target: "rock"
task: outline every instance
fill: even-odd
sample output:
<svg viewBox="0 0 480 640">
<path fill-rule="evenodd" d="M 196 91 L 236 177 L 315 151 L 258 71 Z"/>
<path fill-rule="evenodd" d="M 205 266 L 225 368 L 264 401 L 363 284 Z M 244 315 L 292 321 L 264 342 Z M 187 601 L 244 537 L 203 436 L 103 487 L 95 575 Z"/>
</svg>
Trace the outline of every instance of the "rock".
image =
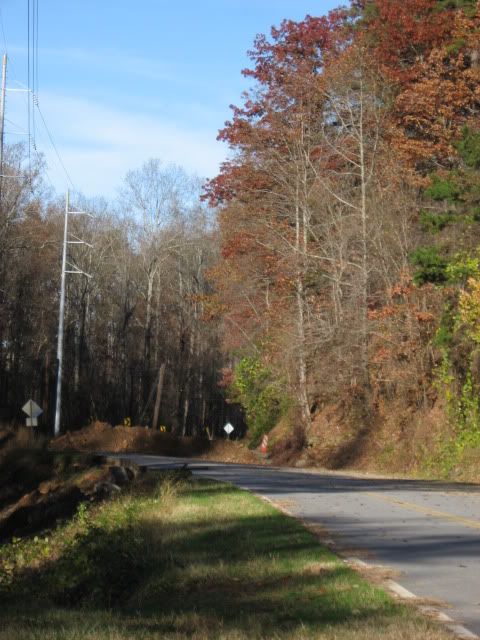
<svg viewBox="0 0 480 640">
<path fill-rule="evenodd" d="M 38 490 L 40 494 L 45 495 L 58 490 L 61 486 L 61 480 L 48 480 L 43 482 L 39 484 Z"/>
<path fill-rule="evenodd" d="M 121 488 L 117 485 L 111 482 L 106 481 L 102 481 L 95 484 L 93 494 L 94 498 L 99 499 L 104 499 L 112 496 L 121 492 Z"/>
<path fill-rule="evenodd" d="M 121 487 L 126 485 L 131 481 L 129 475 L 124 467 L 120 466 L 111 466 L 110 469 L 110 475 L 113 483 Z"/>
<path fill-rule="evenodd" d="M 139 472 L 139 471 L 138 467 L 130 466 L 126 466 L 128 467 L 124 467 L 130 481 L 132 481 L 138 476 Z"/>
</svg>

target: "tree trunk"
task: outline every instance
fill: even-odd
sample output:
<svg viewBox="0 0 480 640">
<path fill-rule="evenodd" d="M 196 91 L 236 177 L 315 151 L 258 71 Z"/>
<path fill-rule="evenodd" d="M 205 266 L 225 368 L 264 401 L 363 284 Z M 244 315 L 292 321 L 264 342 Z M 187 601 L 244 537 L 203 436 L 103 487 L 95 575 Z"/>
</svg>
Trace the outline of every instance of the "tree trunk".
<svg viewBox="0 0 480 640">
<path fill-rule="evenodd" d="M 365 387 L 369 387 L 369 369 L 368 346 L 368 282 L 369 278 L 368 271 L 368 217 L 366 192 L 367 184 L 365 161 L 365 146 L 363 124 L 363 83 L 361 83 L 360 96 L 359 141 L 360 174 L 361 184 L 361 250 L 362 254 L 361 269 L 360 299 L 361 307 L 361 335 L 360 358 L 360 366 L 362 383 Z"/>
<path fill-rule="evenodd" d="M 159 371 L 157 387 L 153 418 L 152 423 L 152 429 L 158 429 L 158 424 L 161 402 L 164 380 L 166 366 L 165 362 L 161 364 Z"/>
<path fill-rule="evenodd" d="M 295 237 L 296 265 L 295 288 L 297 312 L 297 356 L 299 400 L 302 418 L 305 428 L 308 430 L 311 425 L 311 420 L 307 384 L 307 369 L 305 347 L 305 320 L 304 305 L 303 268 L 305 257 L 305 246 L 306 238 L 304 225 L 305 219 L 305 214 L 301 211 L 299 199 L 300 199 L 300 190 L 297 182 L 295 209 Z"/>
</svg>

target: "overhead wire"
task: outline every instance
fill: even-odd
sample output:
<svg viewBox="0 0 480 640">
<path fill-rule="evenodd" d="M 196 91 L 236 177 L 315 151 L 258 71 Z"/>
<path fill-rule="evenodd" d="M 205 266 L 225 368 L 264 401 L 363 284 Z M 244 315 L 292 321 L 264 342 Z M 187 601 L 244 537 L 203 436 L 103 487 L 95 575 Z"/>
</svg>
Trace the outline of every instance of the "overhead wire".
<svg viewBox="0 0 480 640">
<path fill-rule="evenodd" d="M 30 49 L 31 37 L 31 28 L 30 24 L 31 10 L 31 4 L 30 0 L 27 0 L 27 86 L 28 90 L 27 99 L 28 133 L 28 158 L 29 174 L 31 177 L 31 76 L 30 64 L 31 62 L 31 53 Z"/>
<path fill-rule="evenodd" d="M 34 39 L 35 61 L 35 76 L 34 93 L 38 94 L 38 51 L 39 29 L 39 4 L 38 0 L 34 0 L 35 6 L 35 26 Z"/>
<path fill-rule="evenodd" d="M 55 192 L 56 190 L 55 186 L 49 172 L 48 166 L 45 162 L 45 158 L 41 151 L 37 148 L 34 149 L 34 153 L 39 164 L 43 164 L 42 172 L 53 191 Z M 39 129 L 37 132 L 41 148 L 42 147 L 48 147 L 49 142 L 46 136 L 46 132 L 44 133 Z"/>
<path fill-rule="evenodd" d="M 32 0 L 32 37 L 31 35 L 32 43 L 32 102 L 36 89 L 36 62 L 35 35 L 36 31 L 35 20 L 35 0 Z M 32 145 L 35 150 L 35 110 L 32 103 Z"/>
<path fill-rule="evenodd" d="M 38 94 L 39 78 L 39 57 L 38 53 L 39 45 L 39 4 L 38 0 L 28 0 L 29 22 L 30 24 L 30 5 L 31 7 L 31 39 L 32 61 L 31 65 L 32 71 L 32 86 L 28 82 L 29 96 L 29 114 L 30 112 L 30 99 L 32 103 L 32 108 L 31 119 L 32 131 L 29 130 L 29 140 L 31 139 L 34 150 L 39 158 L 36 142 L 37 135 L 35 114 L 37 110 L 51 145 L 54 151 L 59 164 L 63 171 L 72 189 L 77 190 L 58 149 L 39 104 Z"/>
<path fill-rule="evenodd" d="M 26 89 L 27 107 L 27 117 L 28 121 L 27 132 L 21 132 L 28 137 L 28 163 L 29 167 L 27 179 L 31 182 L 32 176 L 32 148 L 38 161 L 43 157 L 37 147 L 36 141 L 38 133 L 35 115 L 37 111 L 57 160 L 70 186 L 76 191 L 75 185 L 68 171 L 56 144 L 39 104 L 38 94 L 39 82 L 39 4 L 38 0 L 27 0 L 27 87 L 17 80 L 16 84 Z M 5 25 L 3 14 L 0 7 L 0 31 L 6 53 L 8 53 Z M 45 174 L 48 182 L 54 190 L 56 189 L 45 167 Z M 12 124 L 20 129 L 21 127 L 6 118 Z M 11 59 L 8 66 L 13 67 Z"/>
<path fill-rule="evenodd" d="M 2 11 L 0 6 L 0 26 L 2 34 L 4 45 L 4 49 L 6 54 L 8 54 L 8 49 L 6 37 L 5 32 L 3 17 Z"/>
<path fill-rule="evenodd" d="M 23 128 L 21 127 L 23 126 L 19 124 L 6 117 L 3 119 L 10 124 L 17 127 L 19 129 Z M 28 135 L 27 134 L 24 130 L 23 133 L 24 135 Z"/>
<path fill-rule="evenodd" d="M 58 150 L 56 146 L 52 135 L 49 129 L 39 105 L 37 96 L 34 96 L 34 103 L 37 109 L 52 146 L 54 150 L 58 160 L 66 176 L 68 181 L 74 190 L 77 190 L 68 172 Z"/>
<path fill-rule="evenodd" d="M 55 143 L 53 135 L 50 130 L 46 121 L 46 119 L 40 107 L 38 95 L 35 94 L 31 91 L 26 90 L 25 94 L 28 100 L 30 94 L 32 98 L 34 108 L 36 108 L 40 117 L 40 120 L 47 135 L 51 146 L 54 151 L 59 164 L 67 180 L 74 191 L 77 190 Z M 23 89 L 27 90 L 27 87 L 22 83 L 16 80 L 16 84 Z"/>
<path fill-rule="evenodd" d="M 7 40 L 6 35 L 5 21 L 3 15 L 1 7 L 0 8 L 0 28 L 4 46 L 4 53 L 8 55 L 9 53 Z M 13 60 L 9 57 L 8 65 L 9 69 L 9 77 L 15 77 L 18 75 L 16 71 L 17 71 Z"/>
</svg>

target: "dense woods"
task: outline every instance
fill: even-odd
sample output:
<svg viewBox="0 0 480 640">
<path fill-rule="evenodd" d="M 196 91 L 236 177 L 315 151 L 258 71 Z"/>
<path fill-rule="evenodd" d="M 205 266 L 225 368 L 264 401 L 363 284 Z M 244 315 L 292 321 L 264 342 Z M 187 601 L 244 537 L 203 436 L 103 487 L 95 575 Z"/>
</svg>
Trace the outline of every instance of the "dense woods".
<svg viewBox="0 0 480 640">
<path fill-rule="evenodd" d="M 117 202 L 88 201 L 80 197 L 72 200 L 73 209 L 88 211 L 94 217 L 70 216 L 70 239 L 81 238 L 93 246 L 69 244 L 69 262 L 92 276 L 67 275 L 63 427 L 74 428 L 96 418 L 121 423 L 128 417 L 131 423 L 158 427 L 163 424 L 178 434 L 197 434 L 206 427 L 217 428 L 229 413 L 216 382 L 223 360 L 219 341 L 218 320 L 206 317 L 204 299 L 212 291 L 205 274 L 217 258 L 215 221 L 199 200 L 201 183 L 178 167 L 151 160 L 139 169 L 128 173 Z M 44 423 L 50 427 L 53 421 L 60 270 L 65 205 L 61 199 L 51 198 L 42 181 L 42 167 L 34 181 L 4 180 L 2 188 L 0 346 L 0 386 L 4 418 L 17 418 L 26 397 L 36 398 L 45 411 Z M 25 149 L 9 148 L 8 173 L 20 175 Z M 158 396 L 160 413 L 154 411 Z"/>
<path fill-rule="evenodd" d="M 352 446 L 376 424 L 384 458 L 403 433 L 409 457 L 420 455 L 415 446 L 433 447 L 415 431 L 436 410 L 434 446 L 442 466 L 453 467 L 466 450 L 480 446 L 480 250 L 480 127 L 480 14 L 475 0 L 356 0 L 324 17 L 308 16 L 300 23 L 288 20 L 255 40 L 250 54 L 251 66 L 243 72 L 252 85 L 218 135 L 231 149 L 218 175 L 204 185 L 179 168 L 151 160 L 127 174 L 117 202 L 85 201 L 79 195 L 75 204 L 94 213 L 94 219 L 75 219 L 75 234 L 93 244 L 94 251 L 72 245 L 72 260 L 93 276 L 68 278 L 64 426 L 78 426 L 93 418 L 168 426 L 174 433 L 195 435 L 220 426 L 233 414 L 241 425 L 241 408 L 253 446 L 279 422 L 288 427 L 282 433 L 284 447 L 297 450 L 331 436 L 322 414 L 327 407 L 340 407 Z M 30 182 L 3 179 L 0 206 L 0 390 L 3 409 L 13 417 L 29 394 L 39 398 L 50 422 L 53 401 L 62 203 L 48 194 L 40 162 Z M 18 176 L 24 159 L 22 147 L 9 147 L 5 172 Z M 161 417 L 153 416 L 157 390 L 161 390 Z"/>
</svg>

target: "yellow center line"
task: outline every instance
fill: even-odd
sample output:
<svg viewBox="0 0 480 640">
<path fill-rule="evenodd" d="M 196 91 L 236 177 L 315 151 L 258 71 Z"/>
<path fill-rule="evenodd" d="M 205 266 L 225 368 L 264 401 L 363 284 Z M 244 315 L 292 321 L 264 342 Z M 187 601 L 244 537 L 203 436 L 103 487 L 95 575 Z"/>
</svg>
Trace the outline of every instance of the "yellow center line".
<svg viewBox="0 0 480 640">
<path fill-rule="evenodd" d="M 480 529 L 480 521 L 470 519 L 426 507 L 406 501 L 372 492 L 364 492 L 364 495 L 380 500 L 395 506 L 399 506 L 405 509 L 415 511 L 433 517 L 458 523 L 470 528 L 476 529 Z"/>
</svg>

